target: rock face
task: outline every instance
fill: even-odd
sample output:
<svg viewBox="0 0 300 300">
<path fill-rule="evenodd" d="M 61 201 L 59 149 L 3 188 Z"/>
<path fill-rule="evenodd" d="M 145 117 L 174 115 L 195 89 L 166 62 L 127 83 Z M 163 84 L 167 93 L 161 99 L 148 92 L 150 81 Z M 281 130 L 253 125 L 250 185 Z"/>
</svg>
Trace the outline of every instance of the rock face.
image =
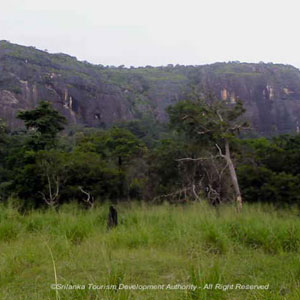
<svg viewBox="0 0 300 300">
<path fill-rule="evenodd" d="M 75 57 L 63 54 L 49 54 L 31 47 L 25 47 L 13 44 L 6 41 L 0 41 L 0 118 L 4 119 L 10 127 L 15 129 L 22 126 L 22 122 L 16 119 L 17 111 L 23 109 L 31 109 L 41 100 L 50 101 L 56 109 L 66 116 L 70 123 L 81 124 L 96 127 L 103 127 L 108 126 L 118 121 L 140 118 L 147 114 L 151 114 L 160 121 L 165 121 L 167 117 L 165 110 L 168 106 L 184 99 L 190 90 L 192 86 L 202 91 L 212 93 L 222 101 L 228 101 L 234 104 L 239 98 L 243 101 L 247 110 L 247 116 L 256 130 L 263 134 L 269 134 L 284 133 L 296 131 L 300 123 L 300 71 L 292 66 L 274 64 L 222 63 L 200 66 L 191 66 L 169 65 L 165 67 L 143 67 L 138 68 L 106 67 L 77 61 Z"/>
</svg>

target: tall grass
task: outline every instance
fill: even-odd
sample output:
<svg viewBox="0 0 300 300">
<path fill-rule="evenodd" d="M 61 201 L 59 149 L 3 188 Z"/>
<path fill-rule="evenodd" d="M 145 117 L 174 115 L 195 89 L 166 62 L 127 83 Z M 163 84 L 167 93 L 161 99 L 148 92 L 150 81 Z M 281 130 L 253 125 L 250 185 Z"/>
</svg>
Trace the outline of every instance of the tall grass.
<svg viewBox="0 0 300 300">
<path fill-rule="evenodd" d="M 106 228 L 106 218 L 108 211 L 108 205 L 100 206 L 92 210 L 83 210 L 74 204 L 64 205 L 57 211 L 35 211 L 22 215 L 11 207 L 0 206 L 0 299 L 28 299 L 32 300 L 51 299 L 172 299 L 237 299 L 300 299 L 300 221 L 297 209 L 277 210 L 271 206 L 253 205 L 246 205 L 241 213 L 237 214 L 233 207 L 225 206 L 216 210 L 203 202 L 184 206 L 174 206 L 166 204 L 159 206 L 151 206 L 144 203 L 120 204 L 117 207 L 119 215 L 119 226 L 109 232 Z M 202 287 L 206 284 L 269 284 L 269 290 L 219 290 L 199 289 L 195 291 L 185 290 L 54 290 L 49 287 L 56 281 L 60 284 L 102 285 L 137 284 L 194 284 Z"/>
</svg>

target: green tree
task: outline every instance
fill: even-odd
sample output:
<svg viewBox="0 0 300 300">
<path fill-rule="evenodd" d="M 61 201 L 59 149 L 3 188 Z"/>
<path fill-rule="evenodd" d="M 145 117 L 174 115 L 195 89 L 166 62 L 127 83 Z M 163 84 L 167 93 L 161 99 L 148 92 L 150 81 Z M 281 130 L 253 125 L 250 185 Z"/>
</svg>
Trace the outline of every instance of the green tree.
<svg viewBox="0 0 300 300">
<path fill-rule="evenodd" d="M 198 99 L 179 102 L 175 105 L 168 108 L 168 112 L 170 119 L 170 125 L 178 131 L 183 133 L 187 136 L 190 143 L 200 147 L 205 147 L 210 149 L 210 152 L 216 152 L 216 156 L 223 158 L 229 171 L 231 182 L 235 192 L 238 210 L 242 208 L 242 198 L 234 163 L 232 157 L 230 145 L 240 130 L 247 128 L 248 124 L 240 119 L 240 117 L 245 111 L 242 102 L 240 101 L 233 105 L 226 102 L 213 99 Z M 203 158 L 194 158 L 188 157 L 181 160 L 192 161 L 200 160 Z"/>
<path fill-rule="evenodd" d="M 178 165 L 177 159 L 187 155 L 185 151 L 185 144 L 182 143 L 182 141 L 170 138 L 161 140 L 155 149 L 148 154 L 149 174 L 149 185 L 148 198 L 156 198 L 161 200 L 165 200 L 163 195 L 168 195 L 173 193 L 180 189 L 184 183 L 185 179 Z"/>
<path fill-rule="evenodd" d="M 114 127 L 108 130 L 92 132 L 91 134 L 81 136 L 78 141 L 76 148 L 77 152 L 97 153 L 101 159 L 106 161 L 112 168 L 118 170 L 119 181 L 115 184 L 119 192 L 117 196 L 119 198 L 130 197 L 131 186 L 135 191 L 137 186 L 145 176 L 140 171 L 139 165 L 143 164 L 142 160 L 144 153 L 146 153 L 147 149 L 144 143 L 131 132 L 124 128 Z"/>
<path fill-rule="evenodd" d="M 105 144 L 111 153 L 112 156 L 116 158 L 118 162 L 118 166 L 121 168 L 129 162 L 134 157 L 142 155 L 146 148 L 145 146 L 136 136 L 126 129 L 120 128 L 115 127 L 108 131 L 106 137 Z"/>
<path fill-rule="evenodd" d="M 26 128 L 31 134 L 30 144 L 34 150 L 40 150 L 48 148 L 53 148 L 56 144 L 56 137 L 59 132 L 63 130 L 66 123 L 66 119 L 59 112 L 52 108 L 51 104 L 45 101 L 41 101 L 36 108 L 32 110 L 22 111 L 18 113 L 17 117 L 24 121 Z"/>
<path fill-rule="evenodd" d="M 124 181 L 124 177 L 116 167 L 112 166 L 109 162 L 102 159 L 100 155 L 94 152 L 81 152 L 77 150 L 69 154 L 68 155 L 68 164 L 67 168 L 65 188 L 61 196 L 67 199 L 77 199 L 86 202 L 89 193 L 91 200 L 99 198 L 100 200 L 109 199 L 115 199 L 119 197 L 118 185 L 120 178 Z"/>
<path fill-rule="evenodd" d="M 300 186 L 299 182 L 300 174 L 299 162 L 300 156 L 300 135 L 283 135 L 271 139 L 263 138 L 250 139 L 240 140 L 237 148 L 240 153 L 237 171 L 241 188 L 245 200 L 251 202 L 264 202 L 275 203 L 276 205 L 295 204 L 300 204 Z"/>
</svg>

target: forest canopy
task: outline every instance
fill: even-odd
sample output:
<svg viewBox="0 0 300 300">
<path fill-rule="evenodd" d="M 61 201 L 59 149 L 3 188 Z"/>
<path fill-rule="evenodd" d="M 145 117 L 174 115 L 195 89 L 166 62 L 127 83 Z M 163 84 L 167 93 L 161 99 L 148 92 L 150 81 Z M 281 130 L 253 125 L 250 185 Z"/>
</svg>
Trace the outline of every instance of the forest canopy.
<svg viewBox="0 0 300 300">
<path fill-rule="evenodd" d="M 66 119 L 55 110 L 50 103 L 41 101 L 35 109 L 19 112 L 18 118 L 24 121 L 26 130 L 16 131 L 9 131 L 3 122 L 0 123 L 0 198 L 2 202 L 15 201 L 21 209 L 44 207 L 57 207 L 63 203 L 75 201 L 88 207 L 106 201 L 116 202 L 136 200 L 141 201 L 181 203 L 206 199 L 213 205 L 223 203 L 244 201 L 251 202 L 266 202 L 281 206 L 300 204 L 300 171 L 299 167 L 300 153 L 300 135 L 286 135 L 269 138 L 262 137 L 250 138 L 240 132 L 249 127 L 243 118 L 244 109 L 241 101 L 234 104 L 218 101 L 186 100 L 168 108 L 169 122 L 168 126 L 147 118 L 120 123 L 108 129 L 101 129 L 67 126 Z"/>
</svg>

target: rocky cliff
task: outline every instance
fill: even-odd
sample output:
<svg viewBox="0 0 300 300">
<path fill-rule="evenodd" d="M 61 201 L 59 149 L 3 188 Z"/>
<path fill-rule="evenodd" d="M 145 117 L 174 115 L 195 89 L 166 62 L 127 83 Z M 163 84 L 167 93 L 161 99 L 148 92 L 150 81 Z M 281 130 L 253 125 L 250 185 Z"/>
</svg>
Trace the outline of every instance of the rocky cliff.
<svg viewBox="0 0 300 300">
<path fill-rule="evenodd" d="M 199 90 L 212 92 L 222 101 L 228 100 L 233 103 L 239 98 L 244 102 L 247 109 L 247 116 L 256 130 L 263 134 L 282 133 L 297 131 L 300 123 L 300 71 L 292 66 L 275 64 L 254 64 L 234 62 L 230 63 L 216 63 L 211 65 L 193 66 L 169 65 L 165 67 L 141 67 L 137 68 L 109 67 L 81 62 L 74 57 L 64 54 L 52 54 L 29 47 L 20 46 L 4 41 L 0 41 L 0 118 L 4 119 L 10 127 L 15 128 L 22 126 L 21 122 L 15 118 L 17 110 L 33 108 L 39 100 L 46 100 L 52 102 L 55 108 L 65 115 L 70 122 L 97 127 L 104 127 L 117 121 L 140 118 L 145 114 L 151 114 L 160 121 L 166 120 L 165 108 L 171 104 L 183 99 L 191 86 L 196 86 Z"/>
</svg>

